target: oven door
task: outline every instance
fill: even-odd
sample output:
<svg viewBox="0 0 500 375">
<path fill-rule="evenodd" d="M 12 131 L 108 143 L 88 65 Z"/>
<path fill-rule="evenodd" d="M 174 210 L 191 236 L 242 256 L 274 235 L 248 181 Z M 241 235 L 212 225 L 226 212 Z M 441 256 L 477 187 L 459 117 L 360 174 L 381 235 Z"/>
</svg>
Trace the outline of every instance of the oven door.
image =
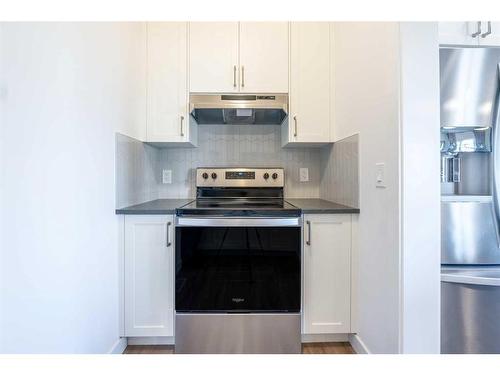
<svg viewBox="0 0 500 375">
<path fill-rule="evenodd" d="M 178 217 L 176 224 L 176 278 L 175 282 L 176 292 L 175 304 L 177 313 L 283 313 L 300 312 L 301 290 L 301 221 L 300 217 L 274 218 L 214 218 Z"/>
</svg>

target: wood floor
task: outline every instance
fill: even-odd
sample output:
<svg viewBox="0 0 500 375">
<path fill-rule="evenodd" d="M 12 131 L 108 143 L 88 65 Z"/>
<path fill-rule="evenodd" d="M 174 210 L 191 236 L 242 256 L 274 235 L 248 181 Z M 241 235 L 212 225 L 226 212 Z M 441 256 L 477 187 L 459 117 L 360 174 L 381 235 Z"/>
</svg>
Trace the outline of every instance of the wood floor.
<svg viewBox="0 0 500 375">
<path fill-rule="evenodd" d="M 302 353 L 305 354 L 356 354 L 349 342 L 336 342 L 334 343 L 312 343 L 302 344 Z"/>
<path fill-rule="evenodd" d="M 354 350 L 348 342 L 337 342 L 333 343 L 312 343 L 302 344 L 302 354 L 355 354 Z M 123 354 L 174 354 L 174 345 L 128 345 Z"/>
</svg>

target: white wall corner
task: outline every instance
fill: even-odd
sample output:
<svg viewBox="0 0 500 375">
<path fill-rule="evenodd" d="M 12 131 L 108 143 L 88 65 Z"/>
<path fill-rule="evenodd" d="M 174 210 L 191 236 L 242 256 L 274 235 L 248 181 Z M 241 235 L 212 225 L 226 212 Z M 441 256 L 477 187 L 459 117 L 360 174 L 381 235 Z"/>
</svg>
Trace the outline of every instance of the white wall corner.
<svg viewBox="0 0 500 375">
<path fill-rule="evenodd" d="M 353 243 L 352 265 L 353 263 L 351 329 L 362 337 L 373 353 L 398 353 L 399 315 L 399 279 L 400 269 L 399 256 L 400 238 L 398 230 L 400 201 L 399 136 L 400 123 L 399 118 L 399 28 L 397 22 L 341 22 L 335 24 L 335 88 L 335 140 L 359 132 L 358 152 L 359 156 L 359 205 L 360 209 L 357 247 Z M 375 167 L 377 162 L 384 162 L 387 167 L 385 177 L 388 186 L 383 189 L 375 187 Z M 360 346 L 357 351 L 364 352 Z M 372 292 L 377 289 L 376 297 Z M 364 111 L 358 111 L 361 105 Z"/>
<path fill-rule="evenodd" d="M 400 219 L 401 241 L 400 264 L 400 312 L 399 353 L 439 354 L 440 350 L 440 228 L 439 139 L 439 48 L 437 22 L 402 22 L 400 26 L 400 133 L 401 154 L 400 167 L 401 202 Z"/>
</svg>

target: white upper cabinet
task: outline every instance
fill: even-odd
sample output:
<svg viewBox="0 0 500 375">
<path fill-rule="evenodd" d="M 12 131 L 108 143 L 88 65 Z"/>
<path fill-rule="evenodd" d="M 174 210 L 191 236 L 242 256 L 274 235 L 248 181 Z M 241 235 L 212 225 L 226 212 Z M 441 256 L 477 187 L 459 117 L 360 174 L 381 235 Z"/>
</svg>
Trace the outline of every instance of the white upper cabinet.
<svg viewBox="0 0 500 375">
<path fill-rule="evenodd" d="M 229 93 L 233 92 L 256 93 L 288 93 L 288 63 L 289 27 L 287 22 L 191 22 L 189 28 L 189 58 L 190 92 L 205 93 Z"/>
<path fill-rule="evenodd" d="M 351 247 L 352 230 L 351 215 L 340 214 L 336 215 L 322 214 L 304 215 L 304 251 L 303 270 L 304 294 L 303 319 L 303 334 L 311 334 L 350 333 L 350 329 Z"/>
<path fill-rule="evenodd" d="M 200 93 L 223 92 L 237 92 L 239 88 L 238 32 L 239 28 L 238 22 L 193 22 L 189 24 L 189 49 L 190 91 Z"/>
<path fill-rule="evenodd" d="M 239 30 L 240 54 L 240 91 L 250 93 L 288 93 L 289 24 L 286 22 L 241 22 Z"/>
<path fill-rule="evenodd" d="M 326 22 L 292 22 L 290 30 L 290 105 L 288 123 L 288 139 L 283 143 L 326 143 L 330 141 L 331 67 L 331 53 L 330 48 L 332 36 L 330 30 L 330 24 Z"/>
<path fill-rule="evenodd" d="M 482 21 L 476 21 L 472 22 L 439 22 L 439 40 L 440 44 L 445 45 L 472 46 L 500 46 L 500 22 Z"/>
<path fill-rule="evenodd" d="M 188 24 L 184 22 L 168 22 L 156 23 L 147 23 L 147 142 L 158 143 L 177 143 L 196 144 L 196 130 L 189 126 L 188 104 L 187 39 Z"/>
<path fill-rule="evenodd" d="M 439 43 L 446 45 L 456 45 L 473 46 L 478 45 L 479 41 L 479 26 L 478 22 L 439 22 L 438 28 L 439 30 Z"/>
<path fill-rule="evenodd" d="M 124 242 L 124 300 L 125 304 L 124 319 L 124 332 L 126 337 L 143 336 L 174 336 L 174 241 L 173 216 L 153 215 L 125 215 Z"/>
<path fill-rule="evenodd" d="M 500 22 L 483 21 L 485 22 L 481 22 L 481 34 L 478 39 L 479 39 L 479 45 L 484 46 L 500 46 Z"/>
</svg>

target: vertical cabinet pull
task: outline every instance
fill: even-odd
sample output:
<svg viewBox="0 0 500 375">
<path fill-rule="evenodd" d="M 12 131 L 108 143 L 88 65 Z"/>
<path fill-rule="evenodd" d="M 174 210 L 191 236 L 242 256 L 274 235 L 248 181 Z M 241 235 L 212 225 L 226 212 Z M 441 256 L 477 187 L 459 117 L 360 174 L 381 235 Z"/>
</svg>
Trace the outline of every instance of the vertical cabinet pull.
<svg viewBox="0 0 500 375">
<path fill-rule="evenodd" d="M 181 115 L 180 118 L 180 134 L 183 138 L 184 134 L 183 125 L 184 120 L 184 116 Z"/>
<path fill-rule="evenodd" d="M 167 222 L 166 239 L 166 247 L 170 247 L 172 244 L 170 240 L 170 228 L 172 224 L 171 222 Z"/>
<path fill-rule="evenodd" d="M 241 80 L 241 87 L 244 87 L 245 85 L 245 77 L 244 66 L 241 66 L 241 71 L 242 75 Z"/>
<path fill-rule="evenodd" d="M 306 243 L 309 247 L 311 244 L 311 223 L 308 219 L 306 222 L 308 230 L 308 236 L 306 242 Z"/>
<path fill-rule="evenodd" d="M 235 64 L 233 67 L 233 87 L 237 88 L 237 81 L 236 83 L 237 77 L 236 77 L 237 75 L 237 68 Z"/>
<path fill-rule="evenodd" d="M 298 133 L 297 126 L 297 116 L 295 115 L 293 116 L 294 124 L 294 137 L 297 137 Z"/>
<path fill-rule="evenodd" d="M 481 37 L 484 38 L 492 33 L 491 25 L 491 21 L 488 21 L 487 24 L 487 32 L 481 34 Z"/>
<path fill-rule="evenodd" d="M 474 38 L 475 38 L 481 34 L 481 22 L 477 22 L 477 31 L 471 34 L 471 37 Z"/>
</svg>

